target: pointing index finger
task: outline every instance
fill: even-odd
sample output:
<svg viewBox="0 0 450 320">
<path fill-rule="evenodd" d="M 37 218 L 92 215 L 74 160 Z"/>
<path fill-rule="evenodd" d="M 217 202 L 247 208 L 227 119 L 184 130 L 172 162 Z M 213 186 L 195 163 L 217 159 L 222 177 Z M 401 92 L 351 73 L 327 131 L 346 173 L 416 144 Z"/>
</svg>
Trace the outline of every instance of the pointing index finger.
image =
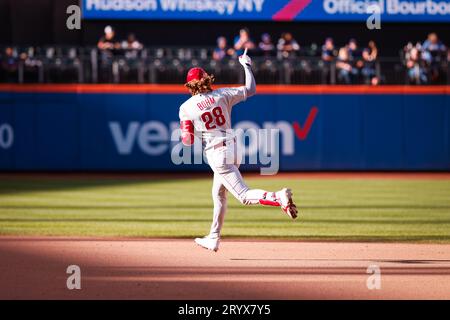
<svg viewBox="0 0 450 320">
<path fill-rule="evenodd" d="M 245 48 L 243 55 L 244 56 L 248 55 L 247 54 L 248 48 Z"/>
</svg>

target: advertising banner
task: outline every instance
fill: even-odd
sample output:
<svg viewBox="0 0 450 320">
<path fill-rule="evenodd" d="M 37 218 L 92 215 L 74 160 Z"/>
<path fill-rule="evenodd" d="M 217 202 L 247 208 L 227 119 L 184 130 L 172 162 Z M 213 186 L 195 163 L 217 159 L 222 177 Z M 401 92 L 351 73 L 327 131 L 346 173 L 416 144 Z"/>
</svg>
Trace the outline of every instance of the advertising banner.
<svg viewBox="0 0 450 320">
<path fill-rule="evenodd" d="M 330 93 L 326 94 L 308 93 L 275 93 L 265 92 L 235 106 L 232 114 L 233 128 L 243 130 L 276 129 L 279 133 L 279 167 L 281 171 L 292 170 L 450 170 L 450 99 L 448 94 L 404 94 L 400 92 L 375 94 Z M 145 170 L 186 171 L 209 170 L 206 164 L 193 164 L 181 163 L 179 157 L 173 154 L 181 152 L 179 136 L 177 136 L 179 106 L 189 96 L 179 93 L 118 93 L 113 90 L 102 93 L 87 93 L 76 90 L 72 93 L 54 93 L 0 92 L 0 170 Z M 256 153 L 265 145 L 253 145 L 248 141 L 243 146 L 246 155 L 262 156 Z M 248 162 L 243 165 L 244 169 L 257 169 L 262 165 L 259 157 L 257 165 Z"/>
<path fill-rule="evenodd" d="M 121 0 L 81 0 L 83 19 L 174 20 L 227 20 L 246 21 L 250 20 L 275 21 L 358 21 L 365 22 L 373 13 L 379 13 L 382 22 L 450 22 L 450 1 L 446 0 L 122 0 Z"/>
</svg>

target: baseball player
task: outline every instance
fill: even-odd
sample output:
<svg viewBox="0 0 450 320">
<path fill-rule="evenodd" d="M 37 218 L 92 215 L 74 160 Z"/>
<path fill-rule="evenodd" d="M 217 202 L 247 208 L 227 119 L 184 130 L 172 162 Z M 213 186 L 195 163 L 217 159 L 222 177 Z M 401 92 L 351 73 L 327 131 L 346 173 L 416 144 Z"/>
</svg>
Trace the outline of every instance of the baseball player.
<svg viewBox="0 0 450 320">
<path fill-rule="evenodd" d="M 214 205 L 213 220 L 209 234 L 205 237 L 194 239 L 197 244 L 209 250 L 218 251 L 221 232 L 227 207 L 227 192 L 229 192 L 244 205 L 253 205 L 257 204 L 269 206 L 279 206 L 287 215 L 293 219 L 297 218 L 297 209 L 292 199 L 292 193 L 290 189 L 284 188 L 276 192 L 271 192 L 259 189 L 250 189 L 244 181 L 239 171 L 240 159 L 237 155 L 236 144 L 236 139 L 231 129 L 231 111 L 233 106 L 256 94 L 256 86 L 254 77 L 251 70 L 251 59 L 246 51 L 238 59 L 245 71 L 245 86 L 214 90 L 210 87 L 214 81 L 214 76 L 208 74 L 201 68 L 193 68 L 188 71 L 186 85 L 192 96 L 182 104 L 179 110 L 182 143 L 187 146 L 191 146 L 194 142 L 194 135 L 202 139 L 203 147 L 209 164 L 214 173 L 212 196 Z"/>
</svg>

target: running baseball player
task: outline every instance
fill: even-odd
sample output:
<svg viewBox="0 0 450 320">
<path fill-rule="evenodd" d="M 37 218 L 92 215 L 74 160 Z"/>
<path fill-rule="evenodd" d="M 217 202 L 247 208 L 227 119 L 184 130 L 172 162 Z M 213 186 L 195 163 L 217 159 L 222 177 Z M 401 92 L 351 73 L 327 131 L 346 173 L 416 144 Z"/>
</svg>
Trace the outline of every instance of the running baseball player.
<svg viewBox="0 0 450 320">
<path fill-rule="evenodd" d="M 191 68 L 187 75 L 187 80 L 185 85 L 193 96 L 182 104 L 179 110 L 182 143 L 187 146 L 191 146 L 194 142 L 194 136 L 202 138 L 203 147 L 209 164 L 214 173 L 212 195 L 214 206 L 212 223 L 209 235 L 202 238 L 196 238 L 195 242 L 206 249 L 217 251 L 219 247 L 221 233 L 227 208 L 227 195 L 228 191 L 244 205 L 253 205 L 257 204 L 269 206 L 278 206 L 292 219 L 297 218 L 297 209 L 292 199 L 292 193 L 290 189 L 284 188 L 276 192 L 272 192 L 259 189 L 250 189 L 244 181 L 239 170 L 240 158 L 236 149 L 236 139 L 231 129 L 231 111 L 233 106 L 256 94 L 256 84 L 251 68 L 251 59 L 246 51 L 238 59 L 245 71 L 245 86 L 214 90 L 210 87 L 214 81 L 214 76 L 208 74 L 201 68 Z"/>
</svg>

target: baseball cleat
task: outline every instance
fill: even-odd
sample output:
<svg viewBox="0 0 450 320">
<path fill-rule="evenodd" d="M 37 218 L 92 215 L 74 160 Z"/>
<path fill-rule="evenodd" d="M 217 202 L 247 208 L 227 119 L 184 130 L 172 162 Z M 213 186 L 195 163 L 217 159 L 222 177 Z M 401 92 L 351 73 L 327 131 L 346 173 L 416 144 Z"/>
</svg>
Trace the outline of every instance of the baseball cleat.
<svg viewBox="0 0 450 320">
<path fill-rule="evenodd" d="M 207 236 L 206 237 L 200 238 L 196 238 L 195 241 L 196 244 L 206 249 L 216 252 L 218 251 L 220 242 L 220 238 L 211 238 Z"/>
<path fill-rule="evenodd" d="M 298 211 L 292 199 L 292 194 L 291 189 L 285 188 L 284 188 L 278 193 L 281 204 L 281 209 L 289 216 L 293 219 L 296 219 Z"/>
</svg>

